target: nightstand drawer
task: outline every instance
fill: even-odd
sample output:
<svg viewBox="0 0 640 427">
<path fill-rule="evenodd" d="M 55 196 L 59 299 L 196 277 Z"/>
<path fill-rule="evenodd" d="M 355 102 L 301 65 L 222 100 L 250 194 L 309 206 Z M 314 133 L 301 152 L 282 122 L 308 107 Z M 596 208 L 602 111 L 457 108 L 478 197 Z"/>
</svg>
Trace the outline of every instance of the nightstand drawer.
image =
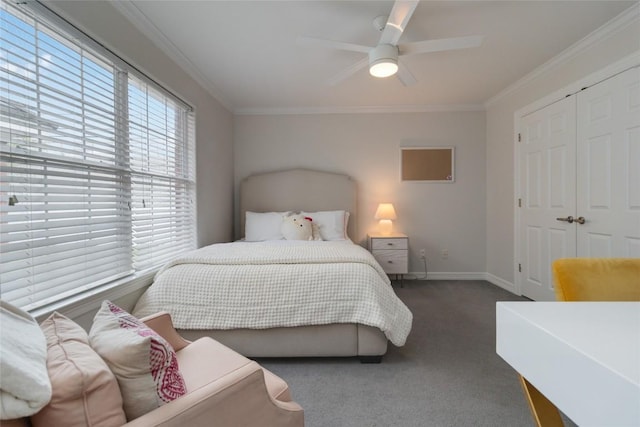
<svg viewBox="0 0 640 427">
<path fill-rule="evenodd" d="M 407 251 L 401 250 L 392 250 L 376 250 L 372 251 L 373 256 L 387 274 L 404 274 L 408 273 L 408 256 Z"/>
<path fill-rule="evenodd" d="M 371 238 L 371 250 L 384 250 L 389 249 L 400 250 L 404 250 L 408 249 L 408 239 L 404 238 Z"/>
</svg>

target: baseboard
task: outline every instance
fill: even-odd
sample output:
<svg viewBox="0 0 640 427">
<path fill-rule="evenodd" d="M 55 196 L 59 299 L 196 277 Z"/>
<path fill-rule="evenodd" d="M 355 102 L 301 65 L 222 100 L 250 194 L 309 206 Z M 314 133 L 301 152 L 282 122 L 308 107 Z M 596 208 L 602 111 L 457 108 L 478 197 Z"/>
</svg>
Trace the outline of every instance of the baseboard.
<svg viewBox="0 0 640 427">
<path fill-rule="evenodd" d="M 515 284 L 512 283 L 498 277 L 490 273 L 485 273 L 485 280 L 514 294 L 520 295 L 516 288 Z"/>
<path fill-rule="evenodd" d="M 428 272 L 426 279 L 424 272 L 411 272 L 404 276 L 404 280 L 484 280 L 490 283 L 517 295 L 520 295 L 514 284 L 487 272 Z"/>
<path fill-rule="evenodd" d="M 425 279 L 425 272 L 411 272 L 403 277 L 407 280 L 486 280 L 486 273 L 482 272 L 428 272 Z"/>
</svg>

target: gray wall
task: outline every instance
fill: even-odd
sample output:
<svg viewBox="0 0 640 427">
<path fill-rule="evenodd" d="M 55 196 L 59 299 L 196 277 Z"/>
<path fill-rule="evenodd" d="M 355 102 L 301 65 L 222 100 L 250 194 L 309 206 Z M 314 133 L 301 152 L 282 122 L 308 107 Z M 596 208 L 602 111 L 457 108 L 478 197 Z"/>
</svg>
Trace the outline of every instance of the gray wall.
<svg viewBox="0 0 640 427">
<path fill-rule="evenodd" d="M 376 229 L 375 211 L 379 202 L 393 202 L 399 218 L 394 222 L 394 230 L 408 234 L 410 243 L 410 271 L 422 273 L 423 267 L 418 255 L 420 248 L 426 248 L 429 273 L 476 273 L 485 271 L 485 226 L 486 220 L 485 161 L 485 116 L 483 111 L 463 112 L 409 113 L 270 115 L 236 116 L 234 122 L 235 189 L 241 179 L 253 173 L 297 167 L 316 169 L 349 174 L 358 183 L 358 221 L 359 243 L 363 243 L 367 233 Z M 456 183 L 400 182 L 400 148 L 404 146 L 455 146 Z M 448 259 L 444 260 L 440 255 L 442 249 L 448 249 Z"/>
<path fill-rule="evenodd" d="M 595 72 L 600 70 L 640 49 L 640 23 L 637 18 L 624 28 L 608 34 L 561 62 L 551 67 L 525 84 L 488 102 L 486 111 L 487 129 L 486 145 L 487 165 L 487 222 L 486 226 L 487 236 L 486 252 L 487 256 L 486 270 L 491 278 L 514 284 L 515 249 L 514 244 L 515 201 L 514 194 L 514 114 L 522 108 Z"/>
</svg>

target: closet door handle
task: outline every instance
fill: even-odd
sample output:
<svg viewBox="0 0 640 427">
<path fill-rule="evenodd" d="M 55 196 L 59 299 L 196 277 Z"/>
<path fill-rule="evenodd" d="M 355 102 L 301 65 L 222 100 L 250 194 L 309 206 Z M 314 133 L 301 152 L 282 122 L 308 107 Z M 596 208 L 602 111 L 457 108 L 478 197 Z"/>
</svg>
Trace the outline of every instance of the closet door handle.
<svg viewBox="0 0 640 427">
<path fill-rule="evenodd" d="M 556 220 L 561 221 L 568 222 L 570 224 L 574 222 L 574 218 L 571 216 L 569 216 L 565 218 L 556 218 Z"/>
<path fill-rule="evenodd" d="M 579 224 L 585 224 L 586 220 L 584 217 L 581 216 L 574 220 Z"/>
</svg>

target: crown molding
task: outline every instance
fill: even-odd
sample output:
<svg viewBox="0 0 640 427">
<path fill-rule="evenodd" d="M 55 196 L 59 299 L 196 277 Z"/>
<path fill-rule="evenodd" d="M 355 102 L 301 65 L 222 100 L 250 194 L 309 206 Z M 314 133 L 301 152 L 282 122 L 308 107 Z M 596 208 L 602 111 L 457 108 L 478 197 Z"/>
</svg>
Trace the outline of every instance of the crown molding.
<svg viewBox="0 0 640 427">
<path fill-rule="evenodd" d="M 382 113 L 420 113 L 443 112 L 461 112 L 484 111 L 485 107 L 481 104 L 453 104 L 451 105 L 411 105 L 389 106 L 362 106 L 340 107 L 301 107 L 279 108 L 239 108 L 233 111 L 235 115 L 292 115 L 315 114 L 359 114 Z"/>
<path fill-rule="evenodd" d="M 209 79 L 205 77 L 191 61 L 162 33 L 131 0 L 110 1 L 113 6 L 131 22 L 147 37 L 184 70 L 212 96 L 228 110 L 233 112 L 233 107 L 227 98 Z"/>
<path fill-rule="evenodd" d="M 517 81 L 486 101 L 483 107 L 488 108 L 503 98 L 523 87 L 543 75 L 547 74 L 557 67 L 569 61 L 592 46 L 596 43 L 626 28 L 630 25 L 637 24 L 640 19 L 640 3 L 637 3 L 632 6 L 620 14 L 574 44 L 550 60 L 533 70 Z"/>
<path fill-rule="evenodd" d="M 640 49 L 601 69 L 543 97 L 534 102 L 523 107 L 516 111 L 514 117 L 518 118 L 531 113 L 547 106 L 568 96 L 573 95 L 588 87 L 599 83 L 613 76 L 628 70 L 632 68 L 640 66 Z"/>
</svg>

